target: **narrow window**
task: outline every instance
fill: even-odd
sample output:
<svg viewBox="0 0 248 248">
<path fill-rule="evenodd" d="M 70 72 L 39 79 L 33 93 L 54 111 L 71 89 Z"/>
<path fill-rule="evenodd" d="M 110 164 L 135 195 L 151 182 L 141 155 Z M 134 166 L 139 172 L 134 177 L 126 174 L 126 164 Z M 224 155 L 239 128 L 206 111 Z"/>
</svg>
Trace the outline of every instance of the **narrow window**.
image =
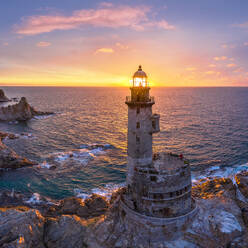
<svg viewBox="0 0 248 248">
<path fill-rule="evenodd" d="M 136 124 L 136 128 L 139 129 L 140 127 L 140 122 L 137 122 Z"/>
<path fill-rule="evenodd" d="M 157 177 L 156 176 L 152 176 L 151 175 L 150 180 L 156 182 L 157 181 Z"/>
<path fill-rule="evenodd" d="M 140 112 L 140 107 L 137 107 L 137 114 L 141 113 Z"/>
<path fill-rule="evenodd" d="M 170 197 L 173 197 L 173 192 L 170 192 Z"/>
<path fill-rule="evenodd" d="M 139 144 L 140 142 L 140 137 L 136 136 L 136 143 Z"/>
<path fill-rule="evenodd" d="M 152 125 L 153 129 L 156 129 L 156 125 L 155 121 L 152 121 Z"/>
</svg>

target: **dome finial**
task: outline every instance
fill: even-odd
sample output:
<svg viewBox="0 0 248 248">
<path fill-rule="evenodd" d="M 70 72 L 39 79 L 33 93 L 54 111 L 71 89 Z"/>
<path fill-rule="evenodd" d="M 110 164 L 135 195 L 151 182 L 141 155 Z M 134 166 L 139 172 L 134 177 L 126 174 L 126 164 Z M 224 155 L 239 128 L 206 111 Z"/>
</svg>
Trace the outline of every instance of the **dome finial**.
<svg viewBox="0 0 248 248">
<path fill-rule="evenodd" d="M 139 65 L 139 69 L 137 70 L 142 71 L 142 67 L 143 66 Z"/>
</svg>

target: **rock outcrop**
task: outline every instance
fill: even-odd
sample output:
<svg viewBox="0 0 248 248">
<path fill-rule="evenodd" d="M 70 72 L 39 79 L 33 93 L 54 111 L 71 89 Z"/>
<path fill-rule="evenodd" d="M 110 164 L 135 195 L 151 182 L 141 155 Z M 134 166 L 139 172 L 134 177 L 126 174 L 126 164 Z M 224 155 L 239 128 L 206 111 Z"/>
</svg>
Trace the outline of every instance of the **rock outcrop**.
<svg viewBox="0 0 248 248">
<path fill-rule="evenodd" d="M 5 95 L 4 91 L 1 89 L 0 90 L 0 102 L 6 102 L 10 101 Z"/>
<path fill-rule="evenodd" d="M 10 208 L 11 209 L 5 208 L 0 208 L 0 247 L 7 248 L 23 248 L 30 247 L 45 248 L 43 241 L 43 236 L 45 219 L 39 212 L 38 210 L 30 209 L 23 207 L 14 209 Z"/>
<path fill-rule="evenodd" d="M 85 247 L 86 248 L 87 246 L 84 242 L 85 234 L 87 227 L 87 221 L 84 220 L 75 215 L 69 216 L 71 215 L 63 215 L 57 218 L 49 218 L 47 219 L 44 233 L 44 242 L 46 246 L 47 247 L 51 248 L 56 247 L 63 248 L 67 248 L 71 247 L 76 248 L 81 248 Z"/>
<path fill-rule="evenodd" d="M 26 121 L 34 117 L 35 116 L 46 115 L 50 115 L 54 113 L 50 112 L 44 112 L 35 110 L 34 108 L 30 106 L 25 97 L 22 97 L 19 103 L 0 108 L 0 121 Z"/>
<path fill-rule="evenodd" d="M 27 248 L 31 247 L 46 248 L 88 247 L 89 248 L 129 248 L 139 247 L 148 248 L 214 248 L 218 247 L 223 248 L 244 248 L 248 247 L 248 227 L 244 210 L 248 205 L 246 201 L 248 197 L 240 198 L 240 194 L 241 188 L 245 193 L 248 188 L 245 179 L 248 174 L 242 173 L 236 176 L 236 181 L 226 178 L 214 179 L 210 179 L 193 187 L 192 192 L 198 206 L 198 212 L 191 221 L 188 222 L 184 229 L 178 232 L 172 231 L 173 235 L 169 236 L 165 236 L 163 240 L 153 242 L 148 229 L 143 226 L 136 226 L 136 223 L 129 223 L 122 214 L 119 207 L 120 203 L 121 195 L 125 190 L 125 187 L 114 193 L 112 198 L 108 203 L 104 197 L 94 195 L 85 201 L 74 197 L 61 200 L 57 205 L 51 206 L 48 212 L 35 209 L 31 209 L 32 206 L 2 208 L 0 203 L 0 247 Z M 12 197 L 21 204 L 22 197 L 20 195 L 8 194 L 7 198 Z M 11 205 L 12 203 L 9 199 L 5 202 Z M 243 183 L 239 190 L 241 180 Z"/>
<path fill-rule="evenodd" d="M 27 159 L 20 156 L 15 152 L 4 144 L 2 141 L 5 137 L 6 138 L 14 139 L 18 137 L 13 134 L 4 133 L 0 132 L 0 169 L 15 169 L 27 166 L 31 166 L 35 164 L 35 163 L 30 161 Z"/>
</svg>

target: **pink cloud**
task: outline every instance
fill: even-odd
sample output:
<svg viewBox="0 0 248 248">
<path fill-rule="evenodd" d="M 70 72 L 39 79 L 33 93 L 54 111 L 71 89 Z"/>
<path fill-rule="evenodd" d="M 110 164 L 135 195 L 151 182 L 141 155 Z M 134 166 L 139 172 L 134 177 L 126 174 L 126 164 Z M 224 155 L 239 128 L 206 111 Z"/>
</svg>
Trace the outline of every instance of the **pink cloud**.
<svg viewBox="0 0 248 248">
<path fill-rule="evenodd" d="M 245 23 L 238 24 L 234 24 L 231 26 L 235 27 L 244 28 L 248 28 L 248 22 L 243 22 Z"/>
<path fill-rule="evenodd" d="M 101 49 L 97 49 L 95 52 L 95 54 L 100 53 L 114 53 L 114 50 L 111 48 L 99 48 Z"/>
<path fill-rule="evenodd" d="M 47 42 L 39 42 L 35 45 L 38 47 L 47 47 L 51 45 L 51 43 Z"/>
<path fill-rule="evenodd" d="M 221 56 L 219 57 L 214 57 L 214 60 L 219 61 L 227 60 L 227 57 L 225 56 Z"/>
<path fill-rule="evenodd" d="M 22 19 L 20 26 L 15 26 L 15 32 L 19 34 L 32 35 L 49 32 L 56 30 L 64 30 L 75 29 L 86 25 L 96 27 L 104 27 L 113 28 L 128 27 L 137 30 L 144 30 L 145 27 L 156 27 L 168 30 L 174 29 L 175 27 L 164 20 L 155 21 L 149 19 L 148 14 L 152 10 L 147 6 L 130 7 L 128 6 L 114 6 L 108 3 L 102 3 L 98 9 L 86 9 L 75 11 L 70 16 L 58 15 L 48 15 L 32 16 Z"/>
<path fill-rule="evenodd" d="M 236 67 L 236 64 L 227 64 L 228 69 L 229 68 L 234 67 Z"/>
</svg>

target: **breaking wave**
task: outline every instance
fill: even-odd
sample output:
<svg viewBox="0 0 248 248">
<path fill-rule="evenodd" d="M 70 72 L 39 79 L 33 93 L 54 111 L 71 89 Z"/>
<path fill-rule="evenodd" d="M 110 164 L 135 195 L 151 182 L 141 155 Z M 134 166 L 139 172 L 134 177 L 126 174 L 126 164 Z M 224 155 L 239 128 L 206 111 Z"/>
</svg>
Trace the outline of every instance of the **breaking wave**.
<svg viewBox="0 0 248 248">
<path fill-rule="evenodd" d="M 84 199 L 84 200 L 88 198 L 93 194 L 95 194 L 100 195 L 105 197 L 109 200 L 110 199 L 113 192 L 117 191 L 120 187 L 124 187 L 125 185 L 125 183 L 116 184 L 112 183 L 109 183 L 104 186 L 105 187 L 94 188 L 89 192 L 85 192 L 82 190 L 78 188 L 74 189 L 74 195 L 77 197 Z"/>
<path fill-rule="evenodd" d="M 198 184 L 203 182 L 210 178 L 230 178 L 235 184 L 235 175 L 240 172 L 247 171 L 248 171 L 248 163 L 247 163 L 240 165 L 236 165 L 229 167 L 213 166 L 205 170 L 205 172 L 202 172 L 202 170 L 200 175 L 196 175 L 198 174 L 194 172 L 192 172 L 192 183 L 194 184 Z"/>
<path fill-rule="evenodd" d="M 89 162 L 99 156 L 106 154 L 106 150 L 115 148 L 114 147 L 113 145 L 107 144 L 101 145 L 97 144 L 85 145 L 86 144 L 78 146 L 81 148 L 77 149 L 74 149 L 69 151 L 63 152 L 57 152 L 50 155 L 46 160 L 39 164 L 39 167 L 42 168 L 50 169 L 53 165 L 63 165 L 68 163 L 70 164 L 75 163 L 73 164 L 78 164 L 84 166 L 88 165 Z"/>
</svg>

